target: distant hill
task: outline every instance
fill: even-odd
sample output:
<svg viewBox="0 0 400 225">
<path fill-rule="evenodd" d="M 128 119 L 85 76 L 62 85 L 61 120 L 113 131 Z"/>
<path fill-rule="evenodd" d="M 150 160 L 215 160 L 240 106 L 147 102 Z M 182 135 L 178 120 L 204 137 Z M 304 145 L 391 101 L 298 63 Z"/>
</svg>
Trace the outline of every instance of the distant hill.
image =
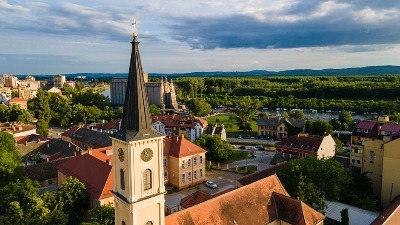
<svg viewBox="0 0 400 225">
<path fill-rule="evenodd" d="M 213 72 L 201 72 L 179 73 L 149 73 L 149 76 L 154 77 L 167 76 L 172 78 L 175 77 L 227 77 L 258 76 L 331 76 L 329 75 L 336 76 L 361 75 L 400 75 L 400 66 L 372 66 L 353 68 L 331 69 L 314 70 L 312 69 L 302 69 L 279 71 L 256 70 L 244 72 L 223 72 L 219 71 Z M 88 79 L 99 78 L 122 77 L 127 77 L 128 73 L 78 73 L 74 74 L 63 74 L 70 78 L 75 78 L 79 76 L 84 76 Z M 44 79 L 52 77 L 54 75 L 34 75 Z M 17 77 L 24 77 L 27 75 L 17 75 Z"/>
</svg>

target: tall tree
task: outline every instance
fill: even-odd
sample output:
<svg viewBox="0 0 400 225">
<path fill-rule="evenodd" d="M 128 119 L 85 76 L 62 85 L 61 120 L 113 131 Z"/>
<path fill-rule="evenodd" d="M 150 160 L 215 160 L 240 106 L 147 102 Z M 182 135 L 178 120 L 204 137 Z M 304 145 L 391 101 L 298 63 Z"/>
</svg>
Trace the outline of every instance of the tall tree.
<svg viewBox="0 0 400 225">
<path fill-rule="evenodd" d="M 9 180 L 16 177 L 16 174 L 15 174 L 20 166 L 20 161 L 21 157 L 20 154 L 16 148 L 13 135 L 5 131 L 0 131 L 0 182 L 0 186 L 2 186 L 6 185 Z"/>
<path fill-rule="evenodd" d="M 161 111 L 160 108 L 158 108 L 155 104 L 151 104 L 149 110 L 152 116 L 153 115 L 161 115 Z"/>
<path fill-rule="evenodd" d="M 189 108 L 192 113 L 197 116 L 203 116 L 210 113 L 211 111 L 211 106 L 202 98 L 193 98 L 195 99 L 191 99 L 188 103 Z"/>
<path fill-rule="evenodd" d="M 233 153 L 233 151 L 230 144 L 226 141 L 222 140 L 219 136 L 215 135 L 214 136 L 208 135 L 202 135 L 202 136 L 196 139 L 195 143 L 203 148 L 207 151 L 206 155 L 208 160 L 220 162 L 224 162 L 230 159 Z"/>
<path fill-rule="evenodd" d="M 113 225 L 115 222 L 115 211 L 114 207 L 110 204 L 99 206 L 93 209 L 89 210 L 89 221 L 87 222 L 82 223 L 82 225 Z"/>
<path fill-rule="evenodd" d="M 48 134 L 48 125 L 51 119 L 52 114 L 49 102 L 49 94 L 40 89 L 39 89 L 37 94 L 35 98 L 33 100 L 33 108 L 31 109 L 35 114 L 36 118 L 38 119 L 37 126 L 37 133 L 41 135 L 47 136 Z"/>
<path fill-rule="evenodd" d="M 307 121 L 305 125 L 305 132 L 314 135 L 319 135 L 321 136 L 334 133 L 333 132 L 332 127 L 330 123 L 324 120 L 319 120 L 315 121 Z"/>
<path fill-rule="evenodd" d="M 237 124 L 240 130 L 244 132 L 251 130 L 251 123 L 250 123 L 257 111 L 261 104 L 256 98 L 256 100 L 252 100 L 249 96 L 244 96 L 239 99 L 238 104 L 238 109 L 235 110 Z"/>
<path fill-rule="evenodd" d="M 294 111 L 290 111 L 288 114 L 288 117 L 292 119 L 307 119 L 307 118 L 303 111 L 301 110 L 292 110 Z"/>
</svg>

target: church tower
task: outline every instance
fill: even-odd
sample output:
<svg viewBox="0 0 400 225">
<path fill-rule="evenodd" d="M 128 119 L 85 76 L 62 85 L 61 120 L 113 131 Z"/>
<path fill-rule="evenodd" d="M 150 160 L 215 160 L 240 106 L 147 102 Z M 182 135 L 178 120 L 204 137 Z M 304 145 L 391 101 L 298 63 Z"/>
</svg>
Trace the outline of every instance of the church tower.
<svg viewBox="0 0 400 225">
<path fill-rule="evenodd" d="M 124 114 L 120 130 L 112 136 L 113 162 L 112 160 L 114 181 L 113 193 L 115 197 L 114 203 L 115 209 L 115 225 L 164 225 L 164 197 L 165 189 L 163 177 L 163 136 L 152 128 L 149 110 L 148 98 L 144 83 L 144 77 L 141 64 L 136 33 L 133 33 L 132 49 L 126 94 L 124 108 Z"/>
</svg>

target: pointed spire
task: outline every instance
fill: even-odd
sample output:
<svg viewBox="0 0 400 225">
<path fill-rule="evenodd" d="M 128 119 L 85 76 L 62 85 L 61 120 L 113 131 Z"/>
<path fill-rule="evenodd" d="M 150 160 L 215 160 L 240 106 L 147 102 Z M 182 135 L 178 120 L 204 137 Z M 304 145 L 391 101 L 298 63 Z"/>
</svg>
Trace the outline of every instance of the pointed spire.
<svg viewBox="0 0 400 225">
<path fill-rule="evenodd" d="M 153 129 L 150 116 L 148 99 L 140 57 L 136 32 L 134 32 L 133 35 L 131 56 L 127 87 L 125 96 L 124 113 L 120 131 L 114 137 L 127 141 L 144 139 L 162 135 Z M 133 22 L 134 28 L 136 30 L 136 21 Z"/>
</svg>

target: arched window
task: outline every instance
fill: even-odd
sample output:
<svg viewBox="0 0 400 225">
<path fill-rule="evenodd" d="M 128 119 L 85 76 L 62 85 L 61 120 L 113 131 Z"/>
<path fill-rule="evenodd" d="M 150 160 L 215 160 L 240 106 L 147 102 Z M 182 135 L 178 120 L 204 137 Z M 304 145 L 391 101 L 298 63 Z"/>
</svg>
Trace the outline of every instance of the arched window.
<svg viewBox="0 0 400 225">
<path fill-rule="evenodd" d="M 123 221 L 122 220 L 122 225 L 126 225 L 127 224 Z"/>
<path fill-rule="evenodd" d="M 152 188 L 152 176 L 151 171 L 150 169 L 146 169 L 143 174 L 143 180 L 144 190 L 147 190 Z"/>
<path fill-rule="evenodd" d="M 120 181 L 121 189 L 124 190 L 125 190 L 125 178 L 124 171 L 121 167 L 120 172 Z"/>
<path fill-rule="evenodd" d="M 144 225 L 153 225 L 153 222 L 149 221 Z"/>
</svg>

